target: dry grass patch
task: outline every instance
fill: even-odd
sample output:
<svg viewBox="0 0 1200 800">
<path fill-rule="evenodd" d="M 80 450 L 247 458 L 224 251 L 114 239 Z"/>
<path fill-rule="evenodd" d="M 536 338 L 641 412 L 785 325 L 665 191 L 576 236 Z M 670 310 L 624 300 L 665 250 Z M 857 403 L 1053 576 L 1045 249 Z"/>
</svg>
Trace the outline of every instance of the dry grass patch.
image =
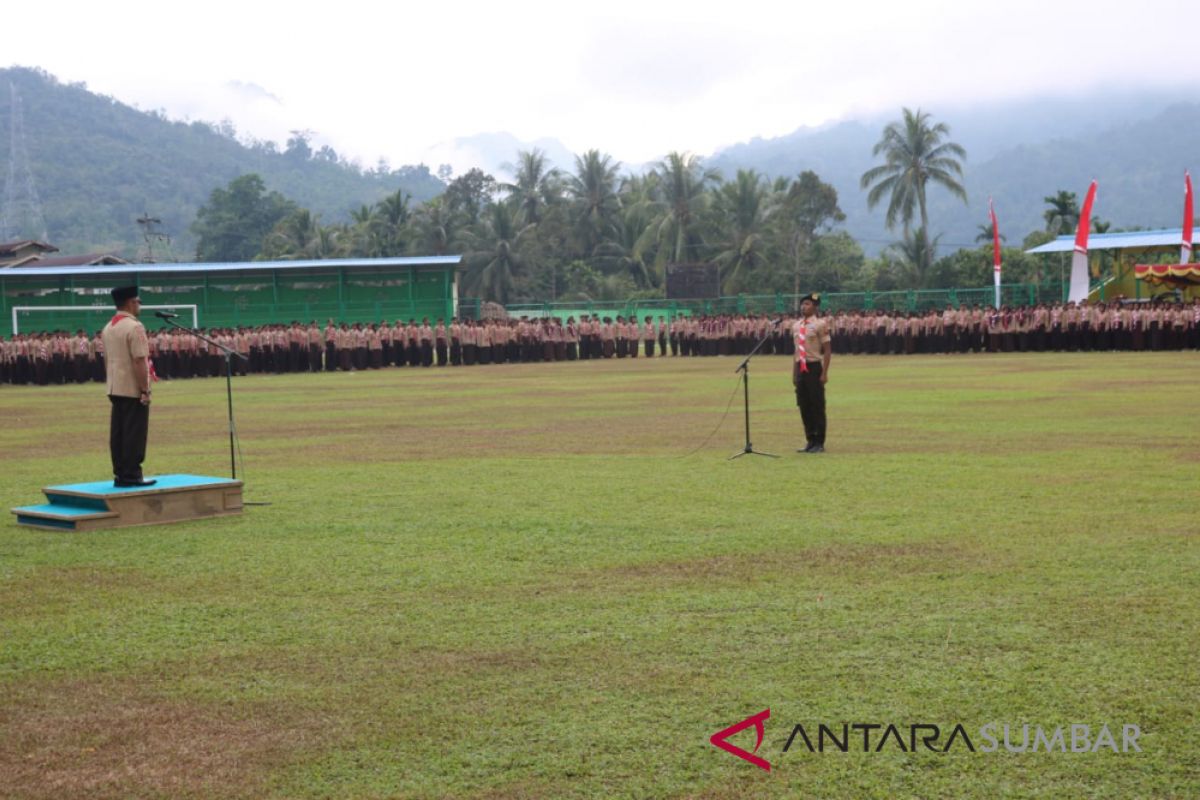
<svg viewBox="0 0 1200 800">
<path fill-rule="evenodd" d="M 205 797 L 261 797 L 269 771 L 316 744 L 318 724 L 272 708 L 218 707 L 159 696 L 134 680 L 96 678 L 45 685 L 7 686 L 0 690 L 0 768 L 6 797 L 59 799 L 70 798 Z"/>
</svg>

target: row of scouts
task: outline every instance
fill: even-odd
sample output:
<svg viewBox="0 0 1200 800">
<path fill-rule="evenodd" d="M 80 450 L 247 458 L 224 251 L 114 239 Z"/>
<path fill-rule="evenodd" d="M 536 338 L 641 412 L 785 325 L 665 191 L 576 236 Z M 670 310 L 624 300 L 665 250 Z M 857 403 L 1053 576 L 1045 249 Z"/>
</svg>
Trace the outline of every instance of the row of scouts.
<svg viewBox="0 0 1200 800">
<path fill-rule="evenodd" d="M 209 329 L 207 336 L 243 356 L 232 362 L 236 375 L 374 369 L 390 366 L 450 366 L 666 356 L 745 355 L 761 342 L 760 354 L 794 354 L 793 317 L 773 319 L 763 315 L 727 315 L 644 319 L 586 316 L 580 318 L 461 320 L 382 323 L 265 325 L 251 328 Z M 826 317 L 834 354 L 885 354 L 1050 351 L 1200 349 L 1200 300 L 1188 304 L 1043 304 L 1031 307 L 955 308 L 919 313 L 874 311 L 837 312 Z M 75 333 L 21 334 L 0 342 L 0 383 L 45 385 L 105 380 L 103 343 L 99 334 L 90 337 L 81 330 Z M 165 329 L 148 335 L 156 377 L 169 379 L 224 375 L 225 363 L 221 349 L 181 330 Z"/>
<path fill-rule="evenodd" d="M 985 309 L 979 306 L 931 310 L 923 313 L 901 312 L 840 312 L 829 317 L 834 352 L 849 354 L 901 354 L 926 353 L 1084 351 L 1200 349 L 1200 299 L 1188 304 L 1059 303 Z"/>
</svg>

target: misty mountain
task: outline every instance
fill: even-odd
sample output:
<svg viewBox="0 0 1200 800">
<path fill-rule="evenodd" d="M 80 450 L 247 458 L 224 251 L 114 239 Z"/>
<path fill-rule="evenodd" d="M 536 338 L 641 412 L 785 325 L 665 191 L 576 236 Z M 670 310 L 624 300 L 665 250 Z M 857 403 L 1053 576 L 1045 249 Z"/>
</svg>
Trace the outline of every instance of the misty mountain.
<svg viewBox="0 0 1200 800">
<path fill-rule="evenodd" d="M 0 71 L 0 127 L 6 154 L 11 120 L 10 82 L 20 96 L 29 169 L 44 212 L 49 239 L 67 252 L 111 250 L 133 258 L 142 240 L 134 220 L 146 211 L 162 219 L 176 258 L 191 259 L 195 244 L 188 227 L 212 190 L 245 173 L 257 172 L 271 189 L 318 213 L 325 224 L 347 220 L 350 210 L 403 188 L 418 203 L 438 195 L 445 186 L 424 166 L 362 171 L 330 151 L 311 152 L 306 146 L 279 151 L 273 143 L 241 143 L 231 130 L 201 122 L 177 122 L 61 82 L 39 70 L 15 68 Z M 992 195 L 1007 243 L 1018 244 L 1028 232 L 1043 228 L 1044 197 L 1063 189 L 1082 195 L 1093 176 L 1100 183 L 1095 215 L 1119 228 L 1178 226 L 1181 214 L 1180 187 L 1183 170 L 1197 164 L 1194 130 L 1200 130 L 1200 92 L 1115 92 L 926 109 L 968 150 L 964 180 L 971 202 L 966 206 L 933 186 L 929 194 L 932 233 L 941 235 L 941 252 L 974 245 L 979 226 L 987 223 L 986 200 Z M 752 168 L 772 177 L 792 177 L 809 168 L 836 187 L 847 218 L 844 227 L 873 255 L 900 235 L 883 229 L 884 208 L 869 212 L 858 178 L 876 162 L 870 153 L 884 126 L 901 114 L 898 107 L 893 114 L 803 128 L 783 137 L 754 140 L 723 149 L 705 160 L 731 180 L 739 168 Z M 553 138 L 524 141 L 504 131 L 457 138 L 430 149 L 431 163 L 450 163 L 458 175 L 475 166 L 508 181 L 519 150 L 541 149 L 558 169 L 572 171 L 575 155 Z M 644 171 L 645 165 L 625 164 L 625 170 Z"/>
<path fill-rule="evenodd" d="M 306 147 L 279 152 L 273 143 L 242 144 L 229 131 L 201 122 L 174 122 L 159 114 L 140 111 L 113 99 L 91 93 L 82 84 L 66 85 L 37 69 L 15 68 L 0 70 L 0 128 L 6 157 L 9 151 L 13 88 L 21 102 L 26 164 L 42 208 L 49 240 L 67 253 L 113 251 L 134 259 L 143 240 L 135 220 L 145 212 L 162 219 L 162 230 L 173 238 L 171 252 L 177 260 L 192 259 L 196 242 L 188 229 L 212 190 L 245 173 L 258 173 L 270 189 L 321 215 L 325 224 L 349 219 L 349 211 L 403 188 L 418 202 L 440 195 L 445 186 L 423 166 L 364 172 L 343 161 L 332 151 L 313 153 Z M 41 237 L 26 220 L 19 236 Z M 22 195 L 29 193 L 19 168 L 16 185 Z M 8 170 L 2 170 L 0 180 L 7 180 Z"/>
<path fill-rule="evenodd" d="M 932 233 L 941 235 L 941 253 L 974 244 L 979 225 L 987 224 L 987 198 L 994 197 L 1001 230 L 1010 244 L 1018 244 L 1030 231 L 1043 229 L 1044 198 L 1061 189 L 1076 192 L 1081 201 L 1092 177 L 1100 181 L 1094 215 L 1113 223 L 1113 228 L 1179 226 L 1182 214 L 1182 176 L 1185 168 L 1200 167 L 1194 132 L 1200 124 L 1200 104 L 1190 100 L 1200 93 L 1179 91 L 1094 95 L 997 103 L 986 107 L 924 108 L 950 127 L 952 139 L 967 148 L 964 184 L 971 202 L 966 206 L 943 190 L 930 187 L 929 204 Z M 893 116 L 807 128 L 770 140 L 757 139 L 724 149 L 706 161 L 729 179 L 740 169 L 755 169 L 769 176 L 792 176 L 810 168 L 838 190 L 840 204 L 847 216 L 844 227 L 873 255 L 900 236 L 883 228 L 884 205 L 868 212 L 865 192 L 858 187 L 861 174 L 878 162 L 870 154 L 885 125 L 900 116 L 899 108 Z"/>
</svg>

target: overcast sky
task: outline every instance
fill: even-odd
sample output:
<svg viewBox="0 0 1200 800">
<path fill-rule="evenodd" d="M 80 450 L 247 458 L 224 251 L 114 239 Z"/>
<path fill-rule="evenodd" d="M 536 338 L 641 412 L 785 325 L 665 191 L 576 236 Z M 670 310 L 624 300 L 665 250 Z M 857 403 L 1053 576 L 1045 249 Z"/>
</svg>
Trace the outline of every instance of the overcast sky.
<svg viewBox="0 0 1200 800">
<path fill-rule="evenodd" d="M 242 134 L 283 142 L 291 129 L 312 129 L 316 141 L 371 165 L 382 155 L 394 165 L 451 160 L 445 143 L 472 134 L 507 130 L 522 140 L 556 137 L 575 153 L 596 147 L 627 163 L 640 163 L 676 149 L 708 154 L 721 146 L 865 113 L 964 103 L 1102 88 L 1174 87 L 1193 82 L 1200 69 L 1190 40 L 1174 41 L 1172 31 L 1192 29 L 1195 2 L 1150 0 L 1120 6 L 1064 0 L 1022 0 L 793 3 L 746 0 L 718 3 L 611 0 L 586 5 L 560 2 L 469 2 L 270 4 L 213 0 L 204 3 L 130 2 L 88 3 L 47 0 L 4 10 L 6 36 L 0 63 L 35 67 L 146 110 L 163 108 L 171 118 L 231 120 Z"/>
</svg>

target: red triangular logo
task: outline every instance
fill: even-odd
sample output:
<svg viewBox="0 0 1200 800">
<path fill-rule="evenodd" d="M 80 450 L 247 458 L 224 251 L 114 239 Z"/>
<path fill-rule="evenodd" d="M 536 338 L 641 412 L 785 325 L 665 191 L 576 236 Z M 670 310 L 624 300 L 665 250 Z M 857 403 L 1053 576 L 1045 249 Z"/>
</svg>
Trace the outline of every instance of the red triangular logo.
<svg viewBox="0 0 1200 800">
<path fill-rule="evenodd" d="M 757 739 L 754 751 L 756 753 L 763 740 L 765 733 L 764 721 L 770 718 L 770 712 L 769 708 L 711 735 L 710 741 L 713 745 L 768 772 L 772 769 L 769 762 L 728 742 L 728 738 L 753 725 L 756 729 Z"/>
</svg>

